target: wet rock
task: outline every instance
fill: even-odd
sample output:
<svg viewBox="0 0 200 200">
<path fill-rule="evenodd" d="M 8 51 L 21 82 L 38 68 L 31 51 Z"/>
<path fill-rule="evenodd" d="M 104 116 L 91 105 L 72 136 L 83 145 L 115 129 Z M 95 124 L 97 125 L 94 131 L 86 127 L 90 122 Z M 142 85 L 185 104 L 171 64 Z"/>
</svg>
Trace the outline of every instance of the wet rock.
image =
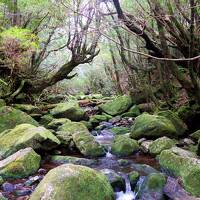
<svg viewBox="0 0 200 200">
<path fill-rule="evenodd" d="M 47 170 L 46 172 L 46 169 L 40 168 L 38 171 L 39 174 L 42 175 L 46 174 Z"/>
<path fill-rule="evenodd" d="M 170 120 L 163 116 L 156 115 L 152 115 L 145 113 L 143 113 L 143 114 L 137 117 L 136 117 L 134 125 L 132 127 L 131 134 L 131 138 L 135 139 L 139 139 L 144 137 L 147 138 L 151 138 L 149 139 L 161 137 L 163 136 L 172 137 L 172 138 L 177 137 L 181 135 L 176 129 Z"/>
<path fill-rule="evenodd" d="M 23 196 L 30 195 L 32 192 L 32 190 L 27 188 L 23 188 L 25 189 L 17 190 L 15 191 L 15 195 L 18 196 Z"/>
<path fill-rule="evenodd" d="M 130 155 L 134 152 L 138 151 L 139 150 L 139 146 L 136 140 L 131 139 L 128 137 L 124 135 L 120 135 L 115 138 L 111 148 L 111 152 L 115 155 L 120 156 L 126 156 Z"/>
<path fill-rule="evenodd" d="M 108 179 L 115 192 L 124 191 L 125 191 L 126 187 L 125 189 L 125 180 L 113 170 L 109 169 L 105 169 L 101 170 L 101 171 Z"/>
<path fill-rule="evenodd" d="M 138 144 L 141 145 L 144 141 L 148 140 L 146 138 L 142 138 L 138 140 Z"/>
<path fill-rule="evenodd" d="M 128 166 L 130 163 L 130 161 L 125 159 L 120 159 L 117 161 L 120 166 Z"/>
<path fill-rule="evenodd" d="M 164 137 L 159 138 L 152 142 L 149 146 L 149 150 L 150 154 L 154 155 L 158 155 L 164 150 L 172 148 L 174 145 L 175 147 L 175 143 L 177 143 L 173 140 L 164 136 Z"/>
<path fill-rule="evenodd" d="M 67 118 L 73 121 L 76 121 L 87 120 L 88 118 L 84 110 L 80 108 L 80 107 L 76 101 L 71 101 L 69 102 L 56 104 L 58 105 L 50 111 L 50 114 L 57 118 Z"/>
<path fill-rule="evenodd" d="M 164 175 L 160 173 L 153 173 L 149 175 L 148 175 L 143 182 L 137 194 L 136 199 L 143 200 L 164 200 L 165 198 L 164 199 L 163 189 L 166 183 L 166 179 Z"/>
<path fill-rule="evenodd" d="M 2 185 L 2 187 L 3 191 L 6 192 L 10 193 L 14 192 L 14 185 L 10 183 L 6 182 Z"/>
<path fill-rule="evenodd" d="M 60 142 L 56 136 L 55 136 L 48 130 L 43 127 L 37 127 L 33 125 L 27 124 L 22 124 L 17 126 L 13 129 L 8 131 L 5 131 L 0 134 L 1 135 L 0 146 L 0 159 L 5 158 L 21 149 L 22 148 L 31 147 L 34 149 L 44 149 L 46 150 L 51 149 L 60 144 Z"/>
<path fill-rule="evenodd" d="M 25 148 L 27 149 L 20 150 L 14 154 L 5 159 L 1 161 L 0 162 L 0 176 L 4 178 L 2 179 L 6 179 L 10 178 L 12 179 L 23 178 L 29 176 L 29 175 L 34 173 L 38 170 L 40 165 L 41 157 L 37 154 L 35 152 L 32 148 Z"/>
<path fill-rule="evenodd" d="M 121 114 L 127 111 L 128 111 L 128 110 L 133 104 L 131 97 L 129 96 L 124 95 L 124 96 L 117 97 L 117 98 L 111 101 L 101 105 L 99 107 L 100 110 L 112 116 L 120 115 Z"/>
<path fill-rule="evenodd" d="M 105 115 L 95 115 L 91 116 L 89 121 L 92 125 L 94 127 L 98 125 L 99 125 L 100 122 L 107 121 L 108 119 L 109 118 Z"/>
<path fill-rule="evenodd" d="M 149 152 L 149 146 L 152 144 L 153 140 L 146 140 L 142 142 L 141 143 L 140 148 L 142 152 L 147 153 Z"/>
<path fill-rule="evenodd" d="M 182 141 L 184 145 L 189 146 L 190 145 L 194 145 L 196 143 L 194 141 L 188 138 L 184 138 Z"/>
<path fill-rule="evenodd" d="M 49 200 L 55 200 L 68 199 L 70 196 L 70 200 L 79 200 L 77 199 L 84 200 L 99 200 L 114 200 L 114 194 L 112 188 L 107 179 L 106 176 L 99 172 L 90 168 L 82 166 L 67 164 L 55 168 L 49 171 L 48 173 L 40 183 L 32 194 L 29 200 L 38 200 L 42 199 Z"/>
<path fill-rule="evenodd" d="M 1 192 L 0 194 L 0 200 L 8 200 L 6 197 L 5 198 Z"/>
<path fill-rule="evenodd" d="M 5 107 L 0 107 L 0 133 L 6 130 L 11 129 L 12 129 L 17 125 L 24 123 L 33 124 L 31 125 L 39 126 L 38 122 L 36 121 L 30 116 L 24 112 L 21 111 L 13 108 L 12 107 L 4 106 Z"/>
<path fill-rule="evenodd" d="M 19 183 L 14 185 L 14 189 L 17 190 L 21 189 L 25 186 L 24 185 L 23 183 Z"/>
<path fill-rule="evenodd" d="M 200 192 L 199 188 L 200 182 L 200 160 L 196 157 L 194 153 L 183 150 L 179 148 L 171 148 L 173 149 L 161 151 L 162 152 L 159 157 L 159 162 L 162 168 L 170 175 L 172 175 L 176 177 L 180 177 L 180 178 L 185 189 L 188 192 L 195 196 L 200 197 Z"/>
<path fill-rule="evenodd" d="M 40 175 L 36 175 L 38 176 L 31 177 L 24 183 L 26 186 L 30 186 L 36 183 L 39 183 L 43 178 L 44 177 Z"/>
<path fill-rule="evenodd" d="M 115 116 L 117 117 L 114 117 L 108 121 L 110 122 L 108 123 L 115 124 L 121 121 L 122 117 L 120 116 Z"/>
<path fill-rule="evenodd" d="M 97 162 L 97 161 L 93 159 L 80 158 L 76 157 L 68 156 L 58 156 L 52 155 L 54 156 L 50 156 L 50 161 L 58 164 L 74 164 L 78 165 L 91 166 L 98 163 Z"/>
<path fill-rule="evenodd" d="M 153 173 L 158 173 L 159 171 L 150 166 L 146 164 L 132 164 L 131 166 L 134 170 L 142 173 L 147 175 Z"/>
<path fill-rule="evenodd" d="M 109 130 L 116 135 L 122 135 L 130 132 L 130 128 L 126 127 L 114 127 L 111 129 Z"/>
<path fill-rule="evenodd" d="M 137 171 L 133 171 L 128 174 L 128 178 L 130 182 L 132 191 L 134 191 L 136 185 L 140 177 L 140 175 Z"/>
</svg>

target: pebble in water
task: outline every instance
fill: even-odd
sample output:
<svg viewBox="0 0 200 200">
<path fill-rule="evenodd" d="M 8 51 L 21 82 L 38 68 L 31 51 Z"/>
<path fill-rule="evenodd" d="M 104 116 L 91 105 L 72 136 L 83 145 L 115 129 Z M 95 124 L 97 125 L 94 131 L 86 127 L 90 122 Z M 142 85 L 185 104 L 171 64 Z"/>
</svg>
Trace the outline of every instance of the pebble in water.
<svg viewBox="0 0 200 200">
<path fill-rule="evenodd" d="M 14 190 L 14 185 L 10 183 L 6 182 L 2 185 L 2 187 L 4 192 L 12 193 Z"/>
</svg>

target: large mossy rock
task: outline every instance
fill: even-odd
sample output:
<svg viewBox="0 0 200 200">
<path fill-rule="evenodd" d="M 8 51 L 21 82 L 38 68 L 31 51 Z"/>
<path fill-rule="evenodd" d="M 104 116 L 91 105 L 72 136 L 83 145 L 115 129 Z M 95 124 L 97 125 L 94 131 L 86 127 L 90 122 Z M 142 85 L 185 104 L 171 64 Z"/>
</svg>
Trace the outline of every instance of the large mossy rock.
<svg viewBox="0 0 200 200">
<path fill-rule="evenodd" d="M 97 142 L 95 140 L 94 136 L 91 134 L 90 133 L 87 128 L 83 123 L 79 122 L 68 122 L 70 123 L 66 123 L 59 128 L 60 132 L 58 137 L 62 140 L 60 141 L 64 140 L 67 142 L 71 141 L 72 139 L 75 144 L 75 145 L 83 155 L 92 157 L 101 156 L 105 155 L 105 152 L 102 146 Z"/>
<path fill-rule="evenodd" d="M 0 161 L 0 175 L 4 180 L 9 179 L 15 179 L 28 177 L 29 175 L 33 174 L 39 169 L 40 165 L 41 157 L 31 148 L 27 148 L 18 151 L 4 160 Z"/>
<path fill-rule="evenodd" d="M 180 134 L 176 129 L 170 120 L 163 116 L 156 115 L 152 115 L 145 113 L 143 113 L 143 114 L 137 117 L 136 117 L 134 125 L 132 127 L 131 134 L 131 138 L 135 139 L 139 139 L 144 137 L 147 138 L 156 138 L 164 136 L 171 137 L 178 137 Z"/>
<path fill-rule="evenodd" d="M 128 110 L 129 111 L 121 115 L 123 117 L 136 117 L 140 115 L 141 114 L 140 111 L 139 107 L 136 105 L 134 105 Z"/>
<path fill-rule="evenodd" d="M 35 127 L 34 125 L 26 124 L 17 125 L 14 129 L 5 131 L 1 133 L 0 134 L 0 159 L 5 158 L 16 152 L 22 148 L 31 147 L 34 149 L 43 149 L 47 150 L 51 149 L 61 143 L 60 142 L 49 130 L 48 130 L 43 127 Z"/>
<path fill-rule="evenodd" d="M 175 141 L 171 139 L 164 136 L 164 137 L 159 138 L 154 141 L 150 144 L 149 149 L 150 154 L 157 155 L 158 155 L 164 150 L 172 148 L 174 145 L 175 147 Z"/>
<path fill-rule="evenodd" d="M 122 135 L 128 133 L 130 133 L 130 128 L 126 127 L 121 127 L 123 126 L 119 127 L 114 127 L 109 130 L 116 135 Z"/>
<path fill-rule="evenodd" d="M 153 173 L 149 175 L 145 178 L 145 179 L 140 188 L 137 194 L 136 199 L 141 200 L 163 200 L 165 199 L 163 191 L 163 189 L 166 183 L 166 179 L 164 175 L 160 173 Z"/>
<path fill-rule="evenodd" d="M 132 139 L 125 135 L 118 135 L 120 136 L 116 136 L 112 145 L 111 150 L 114 155 L 121 156 L 126 156 L 130 155 L 134 152 L 139 150 L 139 146 L 137 141 Z"/>
<path fill-rule="evenodd" d="M 5 106 L 0 108 L 0 133 L 4 131 L 5 130 L 14 128 L 17 125 L 25 123 L 30 124 L 37 126 L 39 126 L 38 122 L 33 119 L 32 117 L 25 113 L 19 110 L 13 108 L 11 107 Z"/>
<path fill-rule="evenodd" d="M 28 114 L 32 114 L 32 113 L 36 114 L 40 114 L 43 112 L 36 106 L 34 106 L 30 104 L 14 104 L 13 107 L 17 109 L 27 113 Z"/>
<path fill-rule="evenodd" d="M 123 95 L 125 96 L 122 96 L 118 97 L 111 101 L 101 105 L 99 107 L 100 110 L 112 116 L 120 115 L 121 114 L 127 111 L 128 111 L 128 110 L 133 104 L 131 97 L 129 96 Z"/>
<path fill-rule="evenodd" d="M 73 101 L 69 102 L 56 104 L 58 105 L 49 112 L 55 117 L 58 118 L 67 118 L 73 121 L 76 121 L 87 120 L 88 118 L 84 110 L 80 108 L 80 107 L 76 101 Z"/>
<path fill-rule="evenodd" d="M 114 194 L 112 188 L 107 179 L 106 176 L 97 171 L 87 167 L 76 165 L 66 164 L 58 167 L 50 171 L 44 178 L 37 187 L 31 196 L 29 200 L 42 200 L 40 199 L 49 200 L 106 200 L 114 200 Z"/>
<path fill-rule="evenodd" d="M 108 119 L 109 118 L 105 115 L 94 115 L 92 116 L 91 116 L 89 121 L 93 126 L 93 127 L 97 126 L 100 122 L 107 121 Z"/>
<path fill-rule="evenodd" d="M 200 197 L 200 160 L 196 158 L 195 159 L 195 154 L 193 157 L 192 153 L 188 152 L 188 153 L 184 150 L 177 148 L 173 148 L 171 149 L 162 151 L 159 157 L 159 163 L 161 166 L 167 173 L 176 177 L 180 177 L 182 181 L 182 183 L 186 191 L 190 193 L 195 196 Z"/>
<path fill-rule="evenodd" d="M 188 129 L 186 124 L 182 121 L 183 120 L 179 118 L 178 114 L 175 113 L 175 112 L 168 110 L 166 111 L 162 111 L 158 112 L 158 115 L 163 116 L 170 120 L 176 129 L 177 135 L 181 135 L 180 136 L 184 134 Z"/>
</svg>

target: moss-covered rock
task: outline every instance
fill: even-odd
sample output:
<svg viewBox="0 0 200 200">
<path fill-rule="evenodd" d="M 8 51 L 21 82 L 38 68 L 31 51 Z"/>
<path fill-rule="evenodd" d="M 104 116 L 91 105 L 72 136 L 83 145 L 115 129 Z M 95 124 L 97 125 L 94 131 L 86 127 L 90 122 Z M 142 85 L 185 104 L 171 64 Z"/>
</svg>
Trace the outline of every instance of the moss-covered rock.
<svg viewBox="0 0 200 200">
<path fill-rule="evenodd" d="M 88 129 L 88 130 L 92 130 L 93 126 L 91 122 L 89 121 L 80 121 L 81 123 L 85 125 Z"/>
<path fill-rule="evenodd" d="M 178 148 L 171 149 L 162 151 L 159 157 L 159 162 L 161 166 L 165 171 L 171 175 L 173 175 L 182 179 L 182 183 L 186 191 L 192 194 L 192 195 L 200 197 L 200 187 L 199 189 L 200 181 L 200 160 L 194 157 L 189 153 L 189 154 L 184 153 L 184 155 L 182 150 L 180 151 L 177 150 Z"/>
<path fill-rule="evenodd" d="M 147 200 L 163 200 L 165 199 L 163 191 L 163 189 L 166 183 L 166 179 L 164 175 L 160 173 L 153 173 L 149 175 L 148 175 L 143 182 L 137 194 L 136 199 Z"/>
<path fill-rule="evenodd" d="M 0 107 L 6 106 L 6 102 L 2 99 L 0 99 Z"/>
<path fill-rule="evenodd" d="M 80 166 L 76 165 L 66 164 L 58 167 L 50 171 L 44 178 L 37 187 L 31 196 L 29 200 L 39 200 L 43 199 L 48 200 L 65 200 L 63 199 L 72 200 L 114 200 L 114 194 L 112 188 L 107 179 L 104 175 L 99 172 L 94 170 L 87 167 Z"/>
<path fill-rule="evenodd" d="M 118 137 L 117 135 L 113 142 L 111 149 L 112 153 L 118 156 L 126 156 L 130 155 L 134 152 L 138 150 L 139 150 L 139 146 L 137 141 L 132 139 L 125 135 L 119 135 Z"/>
<path fill-rule="evenodd" d="M 70 123 L 66 123 L 59 128 L 60 132 L 61 130 L 63 135 L 62 138 L 63 139 L 67 138 L 65 139 L 68 141 L 72 139 L 74 142 L 76 146 L 82 154 L 86 156 L 90 156 L 94 157 L 97 156 L 101 156 L 105 155 L 105 152 L 102 146 L 97 142 L 95 140 L 94 136 L 92 136 L 85 125 L 79 122 L 68 122 Z M 61 134 L 57 137 L 61 138 Z"/>
<path fill-rule="evenodd" d="M 54 120 L 53 116 L 51 114 L 47 114 L 43 116 L 42 116 L 39 122 L 39 124 L 43 125 L 43 126 L 47 127 L 49 123 L 53 120 Z"/>
<path fill-rule="evenodd" d="M 176 129 L 177 136 L 178 135 L 182 135 L 188 130 L 187 126 L 179 117 L 175 112 L 168 110 L 166 111 L 164 111 L 158 112 L 158 115 L 163 116 L 170 120 Z"/>
<path fill-rule="evenodd" d="M 66 118 L 60 118 L 58 119 L 53 119 L 49 124 L 48 122 L 47 128 L 50 129 L 57 130 L 59 126 L 61 126 L 66 123 L 69 122 L 70 122 L 72 121 Z"/>
<path fill-rule="evenodd" d="M 50 161 L 55 163 L 58 164 L 74 164 L 78 165 L 91 166 L 98 163 L 97 162 L 97 161 L 93 159 L 80 158 L 76 157 L 68 156 L 52 155 L 54 156 L 50 156 Z"/>
<path fill-rule="evenodd" d="M 200 130 L 198 130 L 196 131 L 189 136 L 194 140 L 197 141 L 200 139 Z"/>
<path fill-rule="evenodd" d="M 69 102 L 56 104 L 58 105 L 49 112 L 55 117 L 58 118 L 67 118 L 73 121 L 76 121 L 87 120 L 88 118 L 84 110 L 80 108 L 79 104 L 75 101 L 71 101 Z"/>
<path fill-rule="evenodd" d="M 158 155 L 164 150 L 172 148 L 174 145 L 175 147 L 175 141 L 171 139 L 164 136 L 164 137 L 159 138 L 154 141 L 150 144 L 149 149 L 150 154 L 157 155 Z"/>
<path fill-rule="evenodd" d="M 140 177 L 140 175 L 137 171 L 133 171 L 128 174 L 128 178 L 130 182 L 132 191 L 134 191 L 136 185 Z"/>
<path fill-rule="evenodd" d="M 34 173 L 39 169 L 40 165 L 41 158 L 40 155 L 36 154 L 34 150 L 31 148 L 28 148 L 20 150 L 19 151 L 5 159 L 0 161 L 0 175 L 4 180 L 9 179 L 25 178 L 26 177 Z"/>
<path fill-rule="evenodd" d="M 26 124 L 17 125 L 14 129 L 2 132 L 0 135 L 1 139 L 0 142 L 0 159 L 5 158 L 23 148 L 30 147 L 34 149 L 44 149 L 46 150 L 51 149 L 60 143 L 56 136 L 55 136 L 48 130 L 43 127 L 35 127 L 34 125 Z"/>
<path fill-rule="evenodd" d="M 114 190 L 114 191 L 118 192 L 119 191 L 125 191 L 126 187 L 125 189 L 126 185 L 125 187 L 125 180 L 113 170 L 109 169 L 104 169 L 100 171 L 108 178 L 108 180 L 113 188 Z"/>
<path fill-rule="evenodd" d="M 89 121 L 93 126 L 93 127 L 97 126 L 100 122 L 107 121 L 108 119 L 109 118 L 105 115 L 94 115 L 92 116 L 91 116 Z"/>
<path fill-rule="evenodd" d="M 33 119 L 32 117 L 21 111 L 13 108 L 11 107 L 5 106 L 0 108 L 0 133 L 5 130 L 14 128 L 17 125 L 25 123 L 31 124 L 37 126 L 39 126 L 38 122 Z"/>
<path fill-rule="evenodd" d="M 178 133 L 176 129 L 170 120 L 169 121 L 166 117 L 157 115 L 152 115 L 145 113 L 143 113 L 143 114 L 137 117 L 136 117 L 134 125 L 132 127 L 131 134 L 131 138 L 135 139 L 139 139 L 143 137 L 150 138 L 156 138 L 164 136 L 172 137 L 177 137 L 181 134 L 179 133 Z"/>
<path fill-rule="evenodd" d="M 111 101 L 101 105 L 99 107 L 100 110 L 110 115 L 114 116 L 119 115 L 127 111 L 128 111 L 128 110 L 133 104 L 132 100 L 130 96 L 125 95 L 123 96 L 118 97 Z"/>
<path fill-rule="evenodd" d="M 116 135 L 122 135 L 130 132 L 130 128 L 126 127 L 114 127 L 109 130 Z"/>
<path fill-rule="evenodd" d="M 36 113 L 39 114 L 43 112 L 36 106 L 34 106 L 30 104 L 14 104 L 13 107 L 17 109 L 27 113 L 28 114 Z"/>
<path fill-rule="evenodd" d="M 140 115 L 141 114 L 140 111 L 139 107 L 137 105 L 133 105 L 129 110 L 129 111 L 121 115 L 123 117 L 136 117 Z"/>
</svg>

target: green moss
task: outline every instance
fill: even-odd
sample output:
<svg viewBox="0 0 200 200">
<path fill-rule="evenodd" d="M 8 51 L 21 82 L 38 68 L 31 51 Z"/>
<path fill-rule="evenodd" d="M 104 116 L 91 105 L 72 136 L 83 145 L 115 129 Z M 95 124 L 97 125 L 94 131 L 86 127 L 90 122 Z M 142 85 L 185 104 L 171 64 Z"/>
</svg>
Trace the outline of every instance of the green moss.
<svg viewBox="0 0 200 200">
<path fill-rule="evenodd" d="M 48 124 L 54 119 L 52 115 L 48 114 L 47 114 L 43 116 L 42 115 L 40 122 L 39 123 L 44 126 L 47 127 Z"/>
<path fill-rule="evenodd" d="M 0 99 L 0 107 L 6 106 L 6 102 L 2 99 Z"/>
<path fill-rule="evenodd" d="M 17 125 L 24 123 L 33 124 L 31 125 L 39 126 L 38 122 L 33 119 L 32 117 L 21 111 L 13 108 L 11 107 L 5 106 L 0 108 L 0 133 L 5 130 L 14 128 Z"/>
<path fill-rule="evenodd" d="M 71 120 L 64 118 L 60 118 L 58 119 L 54 119 L 49 123 L 48 123 L 47 127 L 48 129 L 52 129 L 57 130 L 58 127 L 63 125 L 64 124 L 68 122 L 71 122 Z"/>
<path fill-rule="evenodd" d="M 112 188 L 107 179 L 103 174 L 87 167 L 80 166 L 76 165 L 70 165 L 62 165 L 52 170 L 48 173 L 37 187 L 31 196 L 29 200 L 38 200 L 42 199 L 49 200 L 59 200 L 63 199 L 72 200 L 114 200 L 114 194 Z"/>
<path fill-rule="evenodd" d="M 41 113 L 41 111 L 38 107 L 28 104 L 14 104 L 14 108 L 15 108 L 27 113 L 28 114 L 37 113 L 37 114 Z"/>
<path fill-rule="evenodd" d="M 9 179 L 25 178 L 26 177 L 34 173 L 39 169 L 40 165 L 41 157 L 37 154 L 36 154 L 34 150 L 30 148 L 26 148 L 26 149 L 21 150 L 12 155 L 5 159 L 1 161 L 0 162 L 0 176 L 4 178 L 4 180 Z"/>
<path fill-rule="evenodd" d="M 133 104 L 132 101 L 131 97 L 129 96 L 124 95 L 124 96 L 117 97 L 117 98 L 107 103 L 100 105 L 99 108 L 100 110 L 110 115 L 114 116 L 119 115 L 127 111 L 132 105 Z"/>
<path fill-rule="evenodd" d="M 199 188 L 200 182 L 200 164 L 199 160 L 195 158 L 190 155 L 181 155 L 177 153 L 179 152 L 173 152 L 173 150 L 163 150 L 159 157 L 159 162 L 162 168 L 166 170 L 169 173 L 177 177 L 181 177 L 183 184 L 183 185 L 187 192 L 191 193 L 192 195 L 200 197 L 200 192 Z"/>
<path fill-rule="evenodd" d="M 114 128 L 110 129 L 112 133 L 114 133 L 116 135 L 122 135 L 130 132 L 130 128 L 126 127 L 112 127 Z"/>
<path fill-rule="evenodd" d="M 120 116 L 124 117 L 136 117 L 140 115 L 141 114 L 139 109 L 137 105 L 135 105 L 131 107 L 128 112 L 125 113 Z"/>
<path fill-rule="evenodd" d="M 129 173 L 128 176 L 131 186 L 131 187 L 133 191 L 140 177 L 140 175 L 137 171 L 133 171 Z"/>
<path fill-rule="evenodd" d="M 195 140 L 198 141 L 200 138 L 200 130 L 197 130 L 197 131 L 191 134 L 190 137 Z"/>
<path fill-rule="evenodd" d="M 98 125 L 100 122 L 107 121 L 108 119 L 106 115 L 94 115 L 92 116 L 91 116 L 89 121 L 94 127 Z"/>
<path fill-rule="evenodd" d="M 174 146 L 175 146 L 175 141 L 164 136 L 165 137 L 159 138 L 151 143 L 149 147 L 149 150 L 151 154 L 155 155 L 159 155 L 163 150 L 169 149 Z"/>
<path fill-rule="evenodd" d="M 28 124 L 23 124 L 16 126 L 14 129 L 2 132 L 1 134 L 0 147 L 0 158 L 4 158 L 10 155 L 23 148 L 30 147 L 34 149 L 40 149 L 38 148 L 45 149 L 50 149 L 54 147 L 59 144 L 60 144 L 60 141 L 48 130 L 43 127 L 36 127 L 32 125 Z M 45 144 L 46 141 L 46 146 Z"/>
<path fill-rule="evenodd" d="M 139 146 L 136 140 L 131 139 L 128 137 L 124 135 L 120 135 L 115 138 L 111 148 L 112 153 L 118 156 L 126 156 L 130 155 L 134 152 L 138 150 L 139 150 Z"/>
<path fill-rule="evenodd" d="M 171 122 L 171 121 L 166 118 L 162 116 L 156 115 L 152 115 L 145 113 L 143 113 L 143 114 L 137 117 L 136 117 L 134 125 L 132 127 L 131 134 L 131 138 L 136 139 L 142 138 L 143 137 L 152 138 L 156 138 L 164 136 L 173 137 L 177 137 L 179 134 L 174 126 Z"/>
</svg>

